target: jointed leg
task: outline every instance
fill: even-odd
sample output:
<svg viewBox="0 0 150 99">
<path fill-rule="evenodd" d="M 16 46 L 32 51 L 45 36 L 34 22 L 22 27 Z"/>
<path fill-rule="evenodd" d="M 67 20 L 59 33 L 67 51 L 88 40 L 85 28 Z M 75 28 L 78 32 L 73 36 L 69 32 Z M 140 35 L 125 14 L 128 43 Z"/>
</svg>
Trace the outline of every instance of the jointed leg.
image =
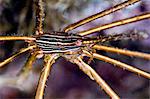
<svg viewBox="0 0 150 99">
<path fill-rule="evenodd" d="M 44 14 L 44 10 L 43 5 L 44 7 L 43 2 L 43 0 L 38 0 L 37 2 L 36 15 L 36 28 L 35 26 L 36 30 L 36 35 L 43 34 L 43 29 L 41 28 L 43 28 Z"/>
<path fill-rule="evenodd" d="M 80 26 L 85 24 L 94 20 L 102 17 L 112 13 L 113 12 L 117 11 L 123 8 L 125 8 L 125 7 L 140 1 L 142 0 L 128 0 L 126 1 L 111 8 L 103 11 L 94 15 L 88 17 L 75 23 L 70 25 L 66 27 L 65 27 L 63 31 L 66 32 L 67 32 L 76 28 Z"/>
<path fill-rule="evenodd" d="M 16 76 L 15 85 L 19 86 L 20 89 L 22 89 L 26 88 L 26 86 L 22 86 L 22 83 L 28 80 L 29 80 L 29 79 L 31 75 L 30 76 L 32 68 L 34 61 L 35 63 L 36 57 L 38 54 L 38 52 L 34 52 L 32 55 L 31 53 L 23 67 Z M 22 88 L 23 87 L 25 88 Z"/>
<path fill-rule="evenodd" d="M 30 46 L 30 47 L 22 49 L 18 52 L 12 56 L 0 63 L 0 67 L 2 67 L 6 64 L 12 61 L 14 58 L 23 53 L 36 47 L 37 46 Z"/>
<path fill-rule="evenodd" d="M 27 40 L 31 41 L 36 40 L 36 39 L 32 37 L 20 36 L 22 37 L 16 36 L 0 36 L 0 41 L 9 40 L 25 40 L 29 41 Z"/>
<path fill-rule="evenodd" d="M 31 71 L 33 63 L 35 62 L 36 58 L 36 57 L 38 54 L 38 52 L 33 52 L 35 53 L 31 54 L 30 55 L 24 66 L 18 74 L 17 76 L 21 77 L 25 77 L 26 78 L 30 71 Z"/>
<path fill-rule="evenodd" d="M 135 73 L 144 77 L 150 79 L 150 74 L 139 69 L 135 68 L 131 66 L 121 62 L 110 58 L 102 55 L 96 54 L 98 53 L 93 53 L 92 56 L 93 57 L 100 60 L 107 62 L 122 68 Z M 88 54 L 90 53 L 84 50 L 83 52 L 88 56 L 90 57 L 92 55 Z"/>
<path fill-rule="evenodd" d="M 55 63 L 55 61 L 59 56 L 57 54 L 53 54 L 51 55 L 46 55 L 44 58 L 45 63 L 44 68 L 44 70 L 42 72 L 39 80 L 37 89 L 35 99 L 42 99 L 44 92 L 45 87 L 48 75 L 49 75 L 50 70 L 53 63 Z"/>
<path fill-rule="evenodd" d="M 111 23 L 105 24 L 104 25 L 93 28 L 83 31 L 79 32 L 79 35 L 83 36 L 96 32 L 110 28 L 118 26 L 123 25 L 134 22 L 146 19 L 149 19 L 150 17 L 150 13 L 145 13 L 147 14 L 142 14 L 137 16 L 125 19 L 117 21 Z"/>
<path fill-rule="evenodd" d="M 92 69 L 89 65 L 84 62 L 83 61 L 79 56 L 78 58 L 70 60 L 71 62 L 77 64 L 81 70 L 91 78 L 91 79 L 96 81 L 99 86 L 103 89 L 104 89 L 104 90 L 111 98 L 115 99 L 119 99 L 119 96 L 108 86 L 110 85 L 106 85 L 108 84 L 96 73 L 94 69 Z"/>
<path fill-rule="evenodd" d="M 22 83 L 27 80 L 27 78 L 32 67 L 32 65 L 36 58 L 37 53 L 36 52 L 31 55 L 30 56 L 24 66 L 22 70 L 21 69 L 21 73 L 20 71 L 19 74 L 14 76 L 13 79 L 11 76 L 10 78 L 8 77 L 9 78 L 5 77 L 7 78 L 3 80 L 5 81 L 0 82 L 3 84 L 16 86 L 20 89 L 22 90 L 23 88 Z M 21 52 L 20 52 L 16 54 L 11 57 L 4 62 L 7 62 L 8 62 L 14 59 L 17 55 L 21 54 Z M 28 51 L 26 49 L 31 49 L 32 45 L 31 47 L 29 47 L 25 49 L 23 49 L 25 52 L 25 50 Z M 2 65 L 7 64 L 5 63 Z"/>
<path fill-rule="evenodd" d="M 149 54 L 138 52 L 126 50 L 116 48 L 104 46 L 102 45 L 94 45 L 93 48 L 99 50 L 104 50 L 104 51 L 116 53 L 125 55 L 130 56 L 138 57 L 150 60 L 150 54 Z"/>
</svg>

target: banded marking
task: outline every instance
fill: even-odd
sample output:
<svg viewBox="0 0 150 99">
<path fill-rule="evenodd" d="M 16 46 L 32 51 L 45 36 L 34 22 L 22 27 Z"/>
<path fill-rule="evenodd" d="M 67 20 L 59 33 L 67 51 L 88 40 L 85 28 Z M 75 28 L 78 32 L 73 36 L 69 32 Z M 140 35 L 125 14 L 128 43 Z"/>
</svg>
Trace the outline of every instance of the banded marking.
<svg viewBox="0 0 150 99">
<path fill-rule="evenodd" d="M 79 39 L 80 40 L 83 38 L 80 36 L 76 35 L 72 34 L 74 35 L 66 33 L 62 33 L 58 32 L 59 33 L 46 34 L 48 33 L 41 35 L 42 36 L 36 38 L 36 42 L 38 47 L 42 49 L 43 53 L 62 53 L 74 50 L 78 50 L 80 47 L 84 47 L 82 45 L 80 46 L 81 45 L 76 45 L 76 41 L 77 43 Z"/>
</svg>

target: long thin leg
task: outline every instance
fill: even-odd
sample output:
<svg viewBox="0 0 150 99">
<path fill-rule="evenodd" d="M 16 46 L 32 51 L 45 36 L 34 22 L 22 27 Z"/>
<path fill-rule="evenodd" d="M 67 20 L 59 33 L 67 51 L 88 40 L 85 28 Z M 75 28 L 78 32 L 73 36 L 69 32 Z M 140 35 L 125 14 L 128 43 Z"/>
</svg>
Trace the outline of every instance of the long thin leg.
<svg viewBox="0 0 150 99">
<path fill-rule="evenodd" d="M 112 13 L 113 12 L 117 11 L 123 8 L 125 8 L 125 7 L 140 1 L 142 0 L 128 0 L 124 2 L 113 7 L 103 11 L 94 15 L 88 17 L 84 19 L 70 25 L 66 27 L 65 27 L 63 31 L 67 32 L 76 28 L 80 26 L 90 22 L 94 20 L 102 17 Z"/>
<path fill-rule="evenodd" d="M 43 34 L 43 29 L 41 28 L 43 28 L 44 14 L 44 10 L 43 5 L 44 7 L 43 2 L 43 0 L 38 0 L 36 6 L 37 4 L 36 13 L 36 27 L 35 25 L 36 31 L 36 35 Z"/>
<path fill-rule="evenodd" d="M 103 89 L 104 89 L 104 90 L 111 98 L 115 99 L 119 99 L 119 97 L 109 86 L 95 71 L 95 70 L 90 67 L 89 65 L 84 62 L 83 61 L 79 56 L 78 58 L 70 60 L 69 58 L 69 60 L 73 63 L 77 64 L 81 70 L 91 78 L 91 79 L 96 81 L 99 86 Z"/>
<path fill-rule="evenodd" d="M 35 62 L 36 58 L 36 57 L 38 54 L 38 52 L 35 52 L 31 54 L 30 55 L 28 59 L 21 70 L 22 71 L 18 71 L 20 72 L 16 75 L 15 85 L 21 86 L 20 87 L 22 90 L 22 83 L 26 81 L 27 81 L 30 76 L 31 73 L 30 73 L 32 69 L 33 63 Z"/>
<path fill-rule="evenodd" d="M 32 66 L 35 60 L 36 60 L 36 56 L 38 55 L 38 52 L 35 52 L 31 54 L 30 55 L 28 59 L 25 64 L 21 70 L 18 74 L 17 76 L 22 77 L 24 78 L 25 76 L 26 78 L 32 68 Z"/>
<path fill-rule="evenodd" d="M 53 63 L 55 63 L 55 61 L 59 56 L 57 54 L 53 54 L 51 55 L 46 55 L 44 58 L 45 63 L 44 68 L 44 69 L 41 74 L 38 85 L 36 93 L 35 99 L 42 99 L 44 92 L 45 87 L 48 75 L 49 75 L 50 70 Z"/>
<path fill-rule="evenodd" d="M 135 68 L 134 67 L 121 62 L 110 58 L 102 55 L 96 54 L 98 53 L 93 53 L 92 56 L 94 58 L 107 62 L 122 68 L 135 73 L 144 77 L 150 79 L 150 74 L 146 72 L 139 69 Z M 87 56 L 91 57 L 91 54 L 84 50 L 84 52 Z"/>
<path fill-rule="evenodd" d="M 6 64 L 12 61 L 14 58 L 23 53 L 36 47 L 37 46 L 30 46 L 30 47 L 22 49 L 18 52 L 7 59 L 0 63 L 0 69 L 2 67 Z"/>
<path fill-rule="evenodd" d="M 83 36 L 96 32 L 110 28 L 118 26 L 123 25 L 130 23 L 131 23 L 142 20 L 147 19 L 149 19 L 150 17 L 150 13 L 146 13 L 144 14 L 143 14 L 133 17 L 121 20 L 106 24 L 104 24 L 104 25 L 93 28 L 83 31 L 79 32 L 79 35 Z"/>
<path fill-rule="evenodd" d="M 94 45 L 93 48 L 99 50 L 104 50 L 104 51 L 116 53 L 125 55 L 130 56 L 131 56 L 134 57 L 132 56 L 142 58 L 150 60 L 150 54 L 149 54 L 138 52 L 126 50 L 117 48 L 109 47 L 101 45 Z"/>
<path fill-rule="evenodd" d="M 9 40 L 27 40 L 31 41 L 36 40 L 35 38 L 31 37 L 21 36 L 23 37 L 15 36 L 0 36 L 0 41 Z"/>
<path fill-rule="evenodd" d="M 30 79 L 28 79 L 29 77 L 30 71 L 32 70 L 32 66 L 36 59 L 36 54 L 37 56 L 38 52 L 33 52 L 35 53 L 31 54 L 30 55 L 24 66 L 20 72 L 18 72 L 20 73 L 14 76 L 15 77 L 8 75 L 10 76 L 2 77 L 4 76 L 0 77 L 1 80 L 0 85 L 1 86 L 5 86 L 3 85 L 12 86 L 14 87 L 14 86 L 22 90 L 26 90 L 26 84 L 23 84 L 27 82 L 26 81 Z M 30 88 L 31 89 L 34 87 Z M 27 89 L 29 90 L 28 87 Z"/>
</svg>

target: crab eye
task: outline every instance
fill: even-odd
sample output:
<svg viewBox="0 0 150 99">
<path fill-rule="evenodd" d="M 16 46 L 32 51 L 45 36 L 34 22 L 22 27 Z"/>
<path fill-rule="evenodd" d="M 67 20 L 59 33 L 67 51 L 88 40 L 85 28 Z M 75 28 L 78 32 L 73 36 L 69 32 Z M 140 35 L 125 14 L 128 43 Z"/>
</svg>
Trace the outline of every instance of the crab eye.
<svg viewBox="0 0 150 99">
<path fill-rule="evenodd" d="M 81 46 L 82 44 L 82 40 L 77 40 L 75 44 L 78 46 Z"/>
</svg>

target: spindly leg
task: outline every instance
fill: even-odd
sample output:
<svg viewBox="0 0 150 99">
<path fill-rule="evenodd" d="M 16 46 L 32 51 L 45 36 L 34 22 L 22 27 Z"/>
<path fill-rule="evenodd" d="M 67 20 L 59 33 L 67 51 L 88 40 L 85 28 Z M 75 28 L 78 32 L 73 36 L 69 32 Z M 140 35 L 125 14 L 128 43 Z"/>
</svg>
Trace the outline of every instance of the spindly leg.
<svg viewBox="0 0 150 99">
<path fill-rule="evenodd" d="M 119 97 L 109 86 L 95 71 L 95 70 L 90 67 L 89 65 L 84 62 L 83 61 L 80 57 L 78 57 L 76 58 L 71 60 L 69 59 L 71 62 L 77 64 L 81 70 L 91 78 L 91 79 L 96 81 L 99 86 L 103 89 L 104 89 L 105 92 L 113 99 L 119 99 Z"/>
<path fill-rule="evenodd" d="M 31 41 L 36 40 L 36 39 L 32 37 L 20 36 L 22 37 L 16 36 L 0 36 L 0 41 L 13 40 L 18 40 Z"/>
<path fill-rule="evenodd" d="M 139 69 L 135 68 L 134 67 L 121 62 L 110 58 L 102 55 L 96 54 L 98 53 L 93 53 L 92 56 L 94 58 L 107 62 L 122 68 L 137 74 L 149 79 L 150 79 L 150 73 L 148 73 Z M 84 50 L 83 52 L 88 56 L 91 57 L 91 54 L 88 52 Z"/>
<path fill-rule="evenodd" d="M 45 55 L 44 59 L 45 63 L 44 67 L 39 80 L 37 89 L 35 99 L 42 99 L 44 92 L 45 87 L 48 75 L 49 75 L 50 70 L 53 63 L 55 63 L 55 60 L 60 56 L 57 54 L 53 54 L 51 55 Z"/>
<path fill-rule="evenodd" d="M 36 57 L 38 54 L 38 52 L 35 52 L 31 54 L 30 55 L 26 62 L 24 66 L 18 74 L 17 76 L 20 77 L 26 78 L 31 70 L 32 68 L 32 66 L 36 59 Z"/>
<path fill-rule="evenodd" d="M 36 6 L 37 4 L 36 9 L 36 27 L 35 25 L 36 31 L 36 35 L 44 34 L 43 33 L 43 28 L 44 14 L 44 9 L 43 5 L 44 7 L 43 0 L 37 0 Z"/>
<path fill-rule="evenodd" d="M 126 1 L 111 8 L 103 11 L 94 15 L 88 17 L 84 19 L 70 25 L 66 27 L 65 27 L 63 31 L 66 32 L 67 32 L 76 28 L 80 26 L 85 24 L 94 20 L 102 17 L 112 13 L 113 12 L 117 11 L 123 8 L 125 8 L 125 7 L 140 1 L 142 0 L 128 0 Z"/>
<path fill-rule="evenodd" d="M 150 17 L 150 13 L 146 13 L 144 14 L 143 14 L 133 17 L 121 20 L 106 24 L 104 24 L 104 25 L 93 28 L 83 31 L 79 32 L 78 34 L 82 36 L 88 35 L 92 33 L 96 32 L 110 28 L 118 26 L 123 25 L 134 22 L 146 19 L 149 19 Z"/>
<path fill-rule="evenodd" d="M 0 67 L 2 67 L 6 64 L 12 61 L 14 58 L 23 53 L 36 47 L 37 46 L 30 46 L 30 47 L 22 49 L 18 52 L 12 56 L 0 63 Z"/>
<path fill-rule="evenodd" d="M 36 57 L 38 54 L 38 52 L 34 52 L 31 54 L 30 55 L 27 60 L 23 67 L 16 76 L 15 85 L 17 85 L 22 91 L 22 89 L 26 89 L 26 87 L 27 89 L 26 84 L 22 86 L 23 82 L 28 81 L 31 75 L 30 76 L 32 68 L 34 61 L 35 63 Z"/>
<path fill-rule="evenodd" d="M 93 48 L 97 50 L 103 50 L 107 52 L 111 52 L 125 55 L 129 56 L 142 58 L 150 60 L 150 54 L 149 54 L 138 52 L 126 50 L 117 48 L 109 47 L 101 45 L 94 45 Z"/>
</svg>

